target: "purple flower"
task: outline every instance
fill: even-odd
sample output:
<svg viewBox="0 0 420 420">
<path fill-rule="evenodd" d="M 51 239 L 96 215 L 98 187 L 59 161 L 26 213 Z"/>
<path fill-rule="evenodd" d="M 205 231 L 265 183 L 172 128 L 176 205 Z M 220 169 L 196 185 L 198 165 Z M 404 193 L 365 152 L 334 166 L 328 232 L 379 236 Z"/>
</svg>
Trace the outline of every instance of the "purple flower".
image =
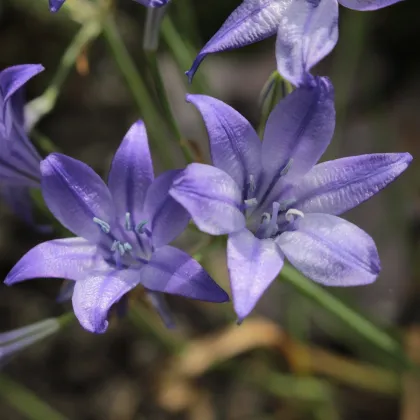
<svg viewBox="0 0 420 420">
<path fill-rule="evenodd" d="M 269 115 L 262 144 L 248 121 L 231 107 L 214 98 L 198 95 L 189 95 L 187 99 L 201 112 L 209 135 L 213 166 L 195 163 L 189 165 L 174 181 L 170 194 L 189 211 L 194 221 L 201 230 L 213 235 L 229 234 L 227 250 L 228 266 L 235 310 L 240 321 L 249 314 L 263 293 L 282 269 L 284 256 L 302 273 L 319 283 L 330 286 L 350 286 L 368 284 L 375 280 L 380 270 L 380 262 L 374 242 L 363 230 L 337 216 L 366 200 L 390 183 L 406 169 L 412 158 L 408 153 L 362 155 L 316 164 L 331 141 L 335 123 L 334 95 L 332 86 L 327 78 L 316 78 L 313 85 L 299 87 L 279 103 Z"/>
<path fill-rule="evenodd" d="M 288 72 L 283 73 L 284 67 L 288 65 L 281 62 L 285 55 L 290 60 L 304 62 L 309 68 L 316 64 L 332 50 L 338 40 L 338 2 L 347 7 L 358 10 L 373 10 L 393 4 L 401 0 L 338 0 L 286 0 L 244 0 L 238 8 L 234 10 L 216 34 L 210 39 L 197 56 L 190 70 L 186 73 L 191 81 L 199 65 L 208 54 L 239 48 L 262 40 L 277 34 L 277 58 L 279 71 L 284 77 L 288 77 Z M 291 82 L 299 86 L 301 80 L 296 81 L 292 77 Z M 300 50 L 300 56 L 294 56 Z"/>
<path fill-rule="evenodd" d="M 179 170 L 168 171 L 154 179 L 152 162 L 145 128 L 142 121 L 138 121 L 128 131 L 113 160 L 108 179 L 108 187 L 89 166 L 68 156 L 54 153 L 41 162 L 43 196 L 47 205 L 56 218 L 77 237 L 54 240 L 42 243 L 25 254 L 7 276 L 5 283 L 9 285 L 28 279 L 43 277 L 63 278 L 75 281 L 72 301 L 75 314 L 84 328 L 92 332 L 100 333 L 106 331 L 108 312 L 112 305 L 120 301 L 126 293 L 139 284 L 151 291 L 168 293 L 211 302 L 223 302 L 228 300 L 227 294 L 215 283 L 198 263 L 184 252 L 167 244 L 184 230 L 189 220 L 188 212 L 168 195 L 168 190 Z"/>
<path fill-rule="evenodd" d="M 40 65 L 19 65 L 7 68 L 0 73 L 0 195 L 16 213 L 29 223 L 33 223 L 29 188 L 40 188 L 40 163 L 41 159 L 28 137 L 24 125 L 24 100 L 23 87 L 27 81 L 45 69 Z"/>
<path fill-rule="evenodd" d="M 165 5 L 170 1 L 168 0 L 134 0 L 137 2 L 145 6 L 146 7 L 156 8 L 161 7 Z M 54 13 L 58 11 L 61 7 L 64 4 L 65 0 L 49 0 L 49 3 L 50 11 Z"/>
</svg>

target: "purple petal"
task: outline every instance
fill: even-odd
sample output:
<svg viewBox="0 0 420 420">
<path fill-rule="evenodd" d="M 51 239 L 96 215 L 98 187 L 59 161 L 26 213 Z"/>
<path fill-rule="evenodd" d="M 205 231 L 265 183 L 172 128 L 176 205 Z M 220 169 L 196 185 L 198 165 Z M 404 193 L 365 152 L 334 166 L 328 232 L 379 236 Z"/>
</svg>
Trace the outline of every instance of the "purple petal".
<svg viewBox="0 0 420 420">
<path fill-rule="evenodd" d="M 40 188 L 40 175 L 39 166 L 40 160 L 38 163 L 38 171 L 35 171 L 13 156 L 6 151 L 2 150 L 0 157 L 0 177 L 3 186 L 12 186 Z"/>
<path fill-rule="evenodd" d="M 394 4 L 402 0 L 339 0 L 339 3 L 348 8 L 361 11 L 369 11 L 376 10 Z"/>
<path fill-rule="evenodd" d="M 158 313 L 163 322 L 167 328 L 171 329 L 175 328 L 175 323 L 171 312 L 166 302 L 165 295 L 161 293 L 151 291 L 147 291 L 147 296 L 150 303 Z"/>
<path fill-rule="evenodd" d="M 49 3 L 50 11 L 54 13 L 58 11 L 61 7 L 64 4 L 65 0 L 49 0 Z"/>
<path fill-rule="evenodd" d="M 219 286 L 214 281 L 202 267 L 199 263 L 184 252 L 171 246 L 166 246 L 157 250 L 153 255 L 149 263 L 142 268 L 141 273 L 141 284 L 149 290 L 177 295 L 193 299 L 219 303 L 228 301 L 229 298 L 225 291 Z"/>
<path fill-rule="evenodd" d="M 136 2 L 141 4 L 146 7 L 155 8 L 157 8 L 165 6 L 169 1 L 170 0 L 135 0 Z"/>
<path fill-rule="evenodd" d="M 170 191 L 170 195 L 182 205 L 183 205 L 199 228 L 201 230 L 213 235 L 220 235 L 237 231 L 245 227 L 245 219 L 240 209 L 242 208 L 242 192 L 232 178 L 220 169 L 204 164 L 194 163 L 187 166 L 185 170 L 181 172 L 180 176 L 176 178 Z"/>
<path fill-rule="evenodd" d="M 394 154 L 374 154 L 343 158 L 318 164 L 302 178 L 292 190 L 292 194 L 298 201 L 292 206 L 306 213 L 326 213 L 338 215 L 354 207 L 370 198 L 396 179 L 408 166 L 412 160 L 412 156 L 408 153 L 396 153 Z"/>
<path fill-rule="evenodd" d="M 281 17 L 287 7 L 295 0 L 244 0 L 240 6 L 231 14 L 219 30 L 207 43 L 197 56 L 190 70 L 186 73 L 191 83 L 194 74 L 197 70 L 199 65 L 208 54 L 242 47 L 262 40 L 275 34 Z"/>
<path fill-rule="evenodd" d="M 62 303 L 67 301 L 71 299 L 73 295 L 74 290 L 75 282 L 67 280 L 64 280 L 64 281 L 61 286 L 58 294 L 56 300 L 58 303 Z"/>
<path fill-rule="evenodd" d="M 143 208 L 147 191 L 154 178 L 152 159 L 150 153 L 146 130 L 143 122 L 139 120 L 131 126 L 115 155 L 112 163 L 108 179 L 108 185 L 113 197 L 118 218 L 120 223 L 124 224 L 126 213 L 130 213 L 134 225 L 138 224 L 144 219 Z"/>
<path fill-rule="evenodd" d="M 309 74 L 310 69 L 331 52 L 338 40 L 338 5 L 337 0 L 299 0 L 293 2 L 284 13 L 279 22 L 276 45 L 277 68 L 280 74 L 294 85 L 298 86 L 309 83 L 312 78 Z"/>
<path fill-rule="evenodd" d="M 187 101 L 195 105 L 200 112 L 204 120 L 208 133 L 210 144 L 210 148 L 213 165 L 222 170 L 232 177 L 241 189 L 245 190 L 250 183 L 251 176 L 257 183 L 261 170 L 261 142 L 257 134 L 251 125 L 244 117 L 231 107 L 223 102 L 212 97 L 201 95 L 187 95 Z"/>
<path fill-rule="evenodd" d="M 145 207 L 145 212 L 147 223 L 145 227 L 150 229 L 152 233 L 152 239 L 154 247 L 159 247 L 168 244 L 184 231 L 190 220 L 190 216 L 183 206 L 168 194 L 174 180 L 182 171 L 178 170 L 172 170 L 161 174 L 152 184 L 147 192 Z"/>
<path fill-rule="evenodd" d="M 10 285 L 29 279 L 40 278 L 62 278 L 75 281 L 82 280 L 86 277 L 86 273 L 99 267 L 103 267 L 106 263 L 97 255 L 97 248 L 82 238 L 65 238 L 44 242 L 34 247 L 23 256 L 12 269 L 7 276 L 5 280 L 5 284 Z"/>
<path fill-rule="evenodd" d="M 113 304 L 117 303 L 125 294 L 136 286 L 140 280 L 140 271 L 131 269 L 119 270 L 110 268 L 107 270 L 92 272 L 82 281 L 78 281 L 75 285 L 72 299 L 74 312 L 83 328 L 94 333 L 102 333 L 106 331 L 108 324 L 107 317 L 109 311 Z"/>
<path fill-rule="evenodd" d="M 316 86 L 303 86 L 296 89 L 278 104 L 271 113 L 266 124 L 262 149 L 262 162 L 264 170 L 264 180 L 259 194 L 265 194 L 269 193 L 273 196 L 278 196 L 284 185 L 284 181 L 291 182 L 309 171 L 322 155 L 332 139 L 335 125 L 334 91 L 331 83 L 325 78 L 316 78 Z"/>
<path fill-rule="evenodd" d="M 228 264 L 234 307 L 240 321 L 242 321 L 253 309 L 265 291 L 279 273 L 283 265 L 283 256 L 275 243 L 272 239 L 257 239 L 248 229 L 244 229 L 239 232 L 229 235 L 227 250 Z"/>
<path fill-rule="evenodd" d="M 293 265 L 306 276 L 317 282 L 329 286 L 351 286 L 364 285 L 374 282 L 380 271 L 380 262 L 376 247 L 371 237 L 365 232 L 353 224 L 335 216 L 316 213 L 306 215 L 303 219 L 297 220 L 297 231 L 282 233 L 276 241 L 289 261 Z"/>
<path fill-rule="evenodd" d="M 25 139 L 26 134 L 23 127 L 23 104 L 24 106 L 22 87 L 26 84 L 28 80 L 44 70 L 43 65 L 36 65 L 30 64 L 28 65 L 20 65 L 9 67 L 0 72 L 0 94 L 2 114 L 0 124 L 0 134 L 5 137 L 5 140 L 12 141 L 21 136 L 29 143 L 28 139 Z M 18 134 L 16 130 L 24 131 Z M 22 127 L 13 126 L 15 123 Z M 12 133 L 13 128 L 15 128 L 15 132 Z"/>
<path fill-rule="evenodd" d="M 44 66 L 37 64 L 26 64 L 24 65 L 18 65 L 6 68 L 6 69 L 0 72 L 0 90 L 5 104 L 26 82 L 39 73 L 44 70 Z"/>
<path fill-rule="evenodd" d="M 94 217 L 110 224 L 114 223 L 115 211 L 111 195 L 107 187 L 100 177 L 88 165 L 62 154 L 54 153 L 41 162 L 41 168 L 42 178 L 41 183 L 44 200 L 52 213 L 63 225 L 75 234 L 95 243 L 103 236 L 100 226 L 94 222 Z"/>
</svg>

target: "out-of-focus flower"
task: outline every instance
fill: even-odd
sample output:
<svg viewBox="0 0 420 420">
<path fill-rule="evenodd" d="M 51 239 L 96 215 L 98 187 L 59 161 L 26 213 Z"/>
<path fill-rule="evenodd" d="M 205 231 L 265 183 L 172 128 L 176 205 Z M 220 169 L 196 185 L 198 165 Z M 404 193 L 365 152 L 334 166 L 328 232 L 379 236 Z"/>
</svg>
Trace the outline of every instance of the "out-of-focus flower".
<svg viewBox="0 0 420 420">
<path fill-rule="evenodd" d="M 167 4 L 170 0 L 135 0 L 136 2 L 141 4 L 145 6 L 145 7 L 158 8 L 163 6 Z M 49 3 L 50 11 L 54 13 L 58 11 L 62 6 L 66 0 L 49 0 Z"/>
<path fill-rule="evenodd" d="M 142 121 L 138 121 L 128 131 L 113 160 L 108 179 L 108 187 L 90 167 L 79 161 L 64 155 L 53 153 L 41 162 L 43 196 L 48 207 L 58 220 L 78 237 L 54 240 L 42 243 L 31 250 L 19 261 L 7 276 L 5 283 L 9 285 L 32 278 L 46 277 L 63 278 L 75 281 L 72 297 L 74 311 L 82 326 L 91 332 L 100 333 L 105 331 L 108 324 L 107 317 L 109 309 L 134 287 L 141 283 L 149 291 L 169 293 L 210 302 L 224 302 L 228 300 L 227 294 L 215 283 L 198 262 L 182 251 L 167 244 L 177 237 L 185 228 L 189 220 L 189 214 L 167 192 L 180 170 L 167 171 L 155 179 L 146 131 Z"/>
<path fill-rule="evenodd" d="M 56 318 L 50 318 L 22 328 L 2 333 L 0 333 L 0 363 L 6 358 L 19 351 L 53 334 L 59 330 L 61 326 L 60 321 Z"/>
<path fill-rule="evenodd" d="M 24 96 L 23 87 L 29 79 L 44 70 L 43 66 L 30 64 L 28 65 L 18 65 L 7 68 L 0 73 L 0 195 L 17 214 L 28 223 L 32 224 L 32 206 L 29 194 L 29 188 L 40 188 L 40 164 L 41 158 L 29 139 L 24 126 Z"/>
<path fill-rule="evenodd" d="M 248 121 L 231 107 L 211 97 L 189 94 L 188 99 L 202 114 L 209 136 L 211 153 L 214 166 L 195 163 L 189 165 L 174 181 L 170 194 L 188 210 L 198 227 L 203 231 L 213 235 L 229 234 L 227 250 L 228 266 L 235 310 L 240 320 L 246 317 L 282 268 L 285 257 L 301 272 L 315 281 L 328 286 L 350 286 L 368 284 L 375 280 L 380 270 L 380 262 L 373 239 L 358 227 L 337 216 L 371 197 L 401 174 L 413 158 L 407 153 L 365 155 L 339 159 L 315 165 L 331 141 L 335 124 L 333 89 L 327 78 L 314 78 L 312 85 L 299 87 L 276 106 L 268 118 L 262 143 Z"/>
<path fill-rule="evenodd" d="M 197 56 L 191 68 L 186 74 L 191 81 L 199 65 L 208 54 L 239 48 L 262 40 L 277 34 L 285 45 L 292 44 L 297 45 L 303 53 L 299 60 L 306 62 L 312 66 L 318 62 L 330 52 L 337 42 L 338 36 L 338 3 L 356 10 L 375 10 L 395 3 L 401 0 L 263 0 L 244 0 L 238 8 L 234 10 L 216 34 L 210 39 Z M 292 56 L 296 52 L 296 48 L 290 51 L 284 50 L 283 54 Z M 284 66 L 277 62 L 281 74 Z M 297 63 L 297 56 L 293 59 Z M 279 61 L 279 53 L 276 57 Z"/>
</svg>

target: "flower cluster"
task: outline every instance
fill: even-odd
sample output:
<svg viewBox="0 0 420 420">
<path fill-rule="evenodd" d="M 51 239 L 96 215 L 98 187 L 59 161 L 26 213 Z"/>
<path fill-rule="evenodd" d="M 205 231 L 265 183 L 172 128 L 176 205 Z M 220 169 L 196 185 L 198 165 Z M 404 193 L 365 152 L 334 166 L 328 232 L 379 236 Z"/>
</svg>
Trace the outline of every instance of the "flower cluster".
<svg viewBox="0 0 420 420">
<path fill-rule="evenodd" d="M 407 153 L 382 153 L 358 156 L 317 163 L 332 140 L 335 126 L 334 88 L 327 77 L 312 76 L 311 69 L 333 49 L 338 39 L 338 0 L 244 0 L 198 55 L 187 75 L 191 79 L 205 55 L 246 45 L 277 34 L 276 51 L 278 72 L 296 88 L 275 106 L 268 117 L 262 141 L 248 121 L 234 109 L 217 99 L 203 95 L 188 95 L 186 99 L 198 109 L 207 128 L 213 164 L 191 163 L 183 170 L 169 170 L 155 178 L 145 125 L 139 120 L 129 129 L 114 157 L 106 183 L 87 165 L 66 155 L 53 153 L 42 160 L 26 136 L 21 87 L 33 76 L 42 70 L 42 66 L 28 65 L 11 67 L 0 73 L 0 96 L 2 111 L 0 118 L 0 184 L 2 195 L 29 219 L 27 190 L 32 187 L 40 187 L 47 207 L 59 222 L 76 236 L 41 243 L 24 255 L 6 277 L 5 283 L 9 285 L 33 278 L 58 278 L 73 281 L 65 293 L 72 299 L 74 312 L 82 326 L 91 332 L 102 333 L 107 329 L 109 312 L 112 306 L 125 307 L 125 295 L 138 285 L 143 288 L 166 323 L 172 324 L 164 303 L 164 293 L 211 302 L 225 302 L 230 299 L 194 258 L 169 244 L 184 231 L 191 219 L 201 231 L 211 235 L 228 235 L 227 257 L 234 308 L 240 322 L 249 315 L 262 295 L 280 272 L 286 259 L 297 269 L 314 281 L 329 286 L 352 286 L 373 283 L 380 272 L 380 261 L 374 241 L 367 233 L 339 216 L 370 198 L 397 178 L 410 164 L 412 157 Z M 340 0 L 341 5 L 358 10 L 373 10 L 395 3 L 399 0 Z M 165 0 L 137 0 L 148 7 L 165 6 Z M 50 0 L 51 11 L 57 11 L 65 0 Z"/>
</svg>

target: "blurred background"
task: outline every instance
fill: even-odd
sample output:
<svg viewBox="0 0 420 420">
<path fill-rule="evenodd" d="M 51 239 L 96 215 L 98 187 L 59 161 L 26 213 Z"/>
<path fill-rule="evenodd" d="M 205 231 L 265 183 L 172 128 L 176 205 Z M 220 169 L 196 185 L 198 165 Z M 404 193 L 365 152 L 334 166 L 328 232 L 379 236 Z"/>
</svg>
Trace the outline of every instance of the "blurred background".
<svg viewBox="0 0 420 420">
<path fill-rule="evenodd" d="M 200 420 L 365 420 L 420 420 L 420 380 L 409 373 L 400 371 L 389 358 L 287 284 L 275 283 L 265 295 L 251 317 L 237 328 L 231 303 L 219 306 L 172 298 L 168 299 L 177 324 L 177 331 L 167 331 L 139 293 L 133 297 L 139 304 L 134 316 L 113 320 L 105 336 L 87 333 L 76 323 L 0 365 L 0 419 L 155 420 L 177 419 Z M 378 152 L 411 152 L 415 161 L 403 176 L 373 199 L 345 216 L 374 237 L 382 260 L 382 273 L 375 284 L 366 287 L 329 291 L 400 339 L 410 358 L 420 364 L 420 198 L 419 194 L 420 122 L 420 2 L 409 0 L 373 13 L 362 13 L 340 8 L 340 40 L 335 50 L 315 71 L 332 79 L 336 90 L 337 126 L 335 137 L 324 159 Z M 186 91 L 201 91 L 227 101 L 258 127 L 261 114 L 260 91 L 275 67 L 274 38 L 249 47 L 208 57 L 203 63 L 192 86 L 187 86 L 184 74 L 198 49 L 212 36 L 240 1 L 234 0 L 203 2 L 192 0 L 174 0 L 167 10 L 171 20 L 164 21 L 158 57 L 174 113 L 184 137 L 202 160 L 208 159 L 207 136 L 197 112 L 183 100 Z M 61 151 L 88 163 L 105 177 L 111 159 L 128 127 L 142 115 L 110 48 L 109 40 L 99 32 L 81 51 L 61 87 L 54 109 L 40 121 L 32 137 L 44 156 L 50 146 L 49 138 Z M 78 9 L 80 0 L 66 0 L 71 6 L 51 16 L 46 1 L 0 0 L 0 68 L 22 63 L 42 63 L 46 70 L 27 84 L 28 101 L 42 94 L 54 77 L 64 52 L 86 20 L 90 9 Z M 72 306 L 55 302 L 61 284 L 60 280 L 35 280 L 9 288 L 0 284 L 0 331 L 6 331 L 69 311 Z M 119 31 L 145 85 L 150 89 L 150 69 L 142 45 L 146 9 L 132 0 L 119 0 L 113 9 Z M 55 236 L 36 233 L 4 207 L 0 208 L 0 278 L 4 277 L 20 257 L 35 244 Z M 229 290 L 222 238 L 198 257 L 218 282 Z M 193 254 L 202 237 L 192 230 L 180 239 L 180 246 Z M 39 411 L 31 392 L 60 413 Z M 182 156 L 175 143 L 167 151 L 182 168 Z M 167 163 L 156 154 L 155 168 L 158 173 Z"/>
</svg>

